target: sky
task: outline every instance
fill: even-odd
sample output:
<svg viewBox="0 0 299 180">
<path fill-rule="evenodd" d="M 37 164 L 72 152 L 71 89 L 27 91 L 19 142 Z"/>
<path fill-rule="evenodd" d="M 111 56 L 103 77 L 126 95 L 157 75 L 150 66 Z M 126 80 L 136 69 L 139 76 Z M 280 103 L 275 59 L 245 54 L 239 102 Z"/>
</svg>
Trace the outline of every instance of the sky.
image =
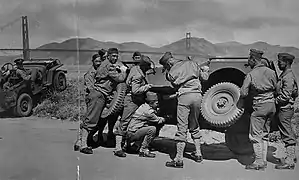
<svg viewBox="0 0 299 180">
<path fill-rule="evenodd" d="M 28 16 L 29 22 L 30 48 L 35 48 L 47 43 L 54 42 L 61 42 L 67 39 L 75 37 L 88 37 L 102 41 L 127 42 L 136 41 L 141 42 L 154 47 L 159 47 L 173 42 L 185 37 L 185 32 L 191 32 L 191 36 L 195 37 L 204 38 L 213 43 L 232 41 L 236 41 L 245 44 L 249 44 L 258 41 L 263 41 L 273 45 L 292 46 L 299 48 L 299 5 L 299 0 L 187 0 L 0 0 L 0 48 L 22 48 L 21 31 L 21 20 L 11 25 L 6 25 L 24 15 Z"/>
</svg>

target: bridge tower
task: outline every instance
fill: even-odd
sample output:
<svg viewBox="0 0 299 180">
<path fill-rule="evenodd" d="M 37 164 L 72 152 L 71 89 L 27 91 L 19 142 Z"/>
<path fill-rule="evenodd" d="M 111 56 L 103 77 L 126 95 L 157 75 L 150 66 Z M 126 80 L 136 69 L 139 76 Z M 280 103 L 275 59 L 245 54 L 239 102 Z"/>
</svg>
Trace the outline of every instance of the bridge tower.
<svg viewBox="0 0 299 180">
<path fill-rule="evenodd" d="M 28 21 L 27 16 L 22 16 L 22 31 L 23 47 L 23 56 L 24 60 L 30 60 L 30 56 L 29 43 L 28 25 Z"/>
<path fill-rule="evenodd" d="M 191 34 L 192 33 L 188 32 L 186 34 L 186 50 L 189 51 L 191 46 Z"/>
</svg>

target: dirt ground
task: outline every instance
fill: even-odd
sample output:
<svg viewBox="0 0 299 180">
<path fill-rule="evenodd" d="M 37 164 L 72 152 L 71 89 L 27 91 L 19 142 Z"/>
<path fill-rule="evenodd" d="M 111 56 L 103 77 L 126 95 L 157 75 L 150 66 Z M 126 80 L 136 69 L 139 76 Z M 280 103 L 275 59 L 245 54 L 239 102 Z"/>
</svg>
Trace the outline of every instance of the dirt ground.
<svg viewBox="0 0 299 180">
<path fill-rule="evenodd" d="M 76 133 L 77 123 L 68 122 L 64 122 L 57 120 L 44 119 L 33 117 L 27 118 L 0 118 L 0 180 L 76 180 L 78 173 L 80 176 L 80 180 L 151 180 L 155 179 L 160 180 L 180 180 L 223 179 L 230 179 L 247 180 L 251 179 L 272 180 L 294 180 L 299 178 L 298 163 L 295 171 L 286 170 L 282 171 L 274 170 L 274 163 L 268 162 L 268 167 L 265 172 L 247 171 L 237 158 L 223 144 L 215 145 L 208 145 L 203 147 L 203 151 L 205 159 L 203 163 L 198 164 L 187 158 L 184 159 L 184 169 L 175 169 L 164 167 L 165 163 L 169 158 L 168 151 L 174 147 L 173 141 L 166 139 L 159 138 L 154 144 L 159 151 L 155 159 L 150 159 L 140 158 L 134 154 L 130 154 L 124 159 L 118 158 L 113 155 L 113 149 L 100 147 L 94 150 L 94 155 L 84 155 L 73 151 L 73 143 L 76 137 Z M 188 145 L 187 152 L 191 150 L 193 145 Z"/>
</svg>

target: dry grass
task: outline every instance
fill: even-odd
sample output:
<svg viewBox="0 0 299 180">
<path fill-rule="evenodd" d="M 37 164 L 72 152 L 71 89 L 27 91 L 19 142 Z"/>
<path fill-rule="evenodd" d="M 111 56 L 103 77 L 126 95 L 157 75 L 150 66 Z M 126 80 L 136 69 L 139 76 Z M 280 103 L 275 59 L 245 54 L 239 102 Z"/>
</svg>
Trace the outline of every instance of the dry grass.
<svg viewBox="0 0 299 180">
<path fill-rule="evenodd" d="M 62 92 L 50 92 L 50 91 L 43 95 L 42 99 L 43 101 L 35 107 L 33 111 L 33 115 L 40 117 L 46 117 L 64 120 L 67 120 L 76 121 L 83 117 L 85 110 L 84 95 L 82 89 L 83 85 L 82 87 L 83 82 L 82 79 L 68 79 L 67 84 L 67 89 Z"/>
</svg>

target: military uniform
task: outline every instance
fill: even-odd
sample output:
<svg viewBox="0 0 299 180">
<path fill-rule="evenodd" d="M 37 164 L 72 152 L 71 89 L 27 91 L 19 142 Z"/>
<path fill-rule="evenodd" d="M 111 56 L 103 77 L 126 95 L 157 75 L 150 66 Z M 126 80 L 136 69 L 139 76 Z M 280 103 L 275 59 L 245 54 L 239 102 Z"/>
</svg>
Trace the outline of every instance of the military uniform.
<svg viewBox="0 0 299 180">
<path fill-rule="evenodd" d="M 139 150 L 139 156 L 142 157 L 151 157 L 151 158 L 155 157 L 155 154 L 149 152 L 148 147 L 149 145 L 153 140 L 155 136 L 156 132 L 156 127 L 150 124 L 155 123 L 160 124 L 164 122 L 166 120 L 162 117 L 157 116 L 157 111 L 151 107 L 148 103 L 144 103 L 137 109 L 129 119 L 130 119 L 128 126 L 127 133 L 126 135 L 129 143 L 136 141 L 142 141 L 141 146 Z M 158 101 L 158 97 L 153 93 L 146 93 L 149 94 L 147 99 L 153 101 Z M 155 95 L 150 95 L 153 94 Z"/>
<path fill-rule="evenodd" d="M 261 169 L 265 168 L 264 164 L 263 151 L 263 143 L 262 139 L 265 126 L 269 125 L 268 120 L 273 118 L 276 111 L 274 100 L 274 95 L 276 88 L 277 80 L 275 72 L 261 63 L 260 59 L 264 52 L 253 49 L 251 49 L 250 54 L 251 58 L 254 58 L 257 63 L 252 70 L 252 71 L 247 74 L 244 81 L 240 91 L 240 98 L 244 98 L 250 94 L 253 99 L 253 111 L 250 117 L 250 133 L 249 137 L 253 144 L 253 146 L 256 157 L 255 161 L 252 165 L 246 166 L 246 169 Z"/>
<path fill-rule="evenodd" d="M 90 130 L 94 129 L 97 125 L 100 116 L 105 106 L 107 96 L 111 95 L 111 93 L 115 90 L 118 83 L 126 81 L 125 80 L 126 76 L 125 72 L 120 73 L 116 71 L 118 67 L 122 66 L 122 64 L 118 62 L 115 64 L 110 63 L 110 61 L 106 60 L 101 63 L 101 64 L 97 69 L 95 74 L 93 73 L 90 75 L 94 74 L 95 78 L 94 84 L 92 87 L 94 88 L 87 98 L 87 103 L 89 103 L 94 106 L 90 109 L 90 111 L 84 121 L 84 127 Z M 88 74 L 86 78 L 88 78 L 93 79 Z"/>
<path fill-rule="evenodd" d="M 285 162 L 281 164 L 276 166 L 277 169 L 294 169 L 295 163 L 294 164 L 295 154 L 295 149 L 296 141 L 295 134 L 292 128 L 291 120 L 294 114 L 294 104 L 295 100 L 298 96 L 298 89 L 297 80 L 291 68 L 285 68 L 279 77 L 278 84 L 276 102 L 278 109 L 278 113 L 279 121 L 278 126 L 281 136 L 282 140 L 284 143 L 286 150 L 286 154 L 287 154 Z M 293 61 L 294 56 L 287 53 L 279 53 L 278 58 L 283 61 Z"/>
<path fill-rule="evenodd" d="M 119 122 L 115 124 L 115 130 L 114 134 L 116 135 L 116 144 L 115 155 L 122 157 L 126 157 L 122 151 L 120 143 L 121 143 L 122 139 L 125 135 L 130 118 L 131 115 L 136 111 L 139 106 L 145 102 L 145 94 L 149 89 L 151 87 L 148 83 L 148 81 L 146 77 L 146 74 L 144 73 L 139 65 L 137 65 L 132 67 L 128 76 L 126 80 L 126 83 L 128 87 L 128 90 L 124 100 L 124 107 L 122 116 Z M 141 64 L 142 63 L 148 63 L 150 66 L 150 59 L 146 56 L 142 56 Z"/>
<path fill-rule="evenodd" d="M 25 70 L 25 69 L 22 65 L 22 64 L 24 60 L 22 59 L 17 59 L 15 60 L 14 61 L 16 65 L 17 65 L 15 69 L 16 75 L 18 79 L 22 80 L 26 80 L 26 81 L 30 80 L 35 81 L 37 75 L 37 71 L 34 69 L 31 71 L 29 71 Z M 10 78 L 9 76 L 7 81 L 3 86 L 4 90 L 7 90 L 14 85 Z"/>
<path fill-rule="evenodd" d="M 166 166 L 173 167 L 183 167 L 183 159 L 182 161 L 186 140 L 187 142 L 187 129 L 191 134 L 191 136 L 194 141 L 196 147 L 196 151 L 192 155 L 195 161 L 200 162 L 202 161 L 202 154 L 200 148 L 200 140 L 201 136 L 200 131 L 198 120 L 200 113 L 201 102 L 202 98 L 201 81 L 208 79 L 208 73 L 201 70 L 196 62 L 188 60 L 176 60 L 172 59 L 172 61 L 176 61 L 169 70 L 166 75 L 166 79 L 178 90 L 177 97 L 178 101 L 177 112 L 177 127 L 178 129 L 175 135 L 176 140 L 180 142 L 177 145 L 177 154 L 175 160 L 170 162 L 166 162 Z M 159 62 L 165 67 L 167 66 L 167 63 L 172 56 L 170 52 L 166 52 Z"/>
<path fill-rule="evenodd" d="M 87 146 L 87 138 L 89 133 L 93 133 L 98 129 L 98 125 L 101 114 L 105 106 L 107 98 L 115 89 L 118 83 L 124 82 L 126 75 L 124 71 L 119 72 L 119 68 L 122 68 L 123 64 L 117 61 L 114 65 L 108 60 L 104 60 L 99 66 L 96 70 L 91 68 L 84 76 L 86 93 L 86 100 L 87 108 L 86 115 L 80 126 L 82 130 L 82 148 L 81 152 L 89 154 L 92 154 L 92 148 Z"/>
</svg>

